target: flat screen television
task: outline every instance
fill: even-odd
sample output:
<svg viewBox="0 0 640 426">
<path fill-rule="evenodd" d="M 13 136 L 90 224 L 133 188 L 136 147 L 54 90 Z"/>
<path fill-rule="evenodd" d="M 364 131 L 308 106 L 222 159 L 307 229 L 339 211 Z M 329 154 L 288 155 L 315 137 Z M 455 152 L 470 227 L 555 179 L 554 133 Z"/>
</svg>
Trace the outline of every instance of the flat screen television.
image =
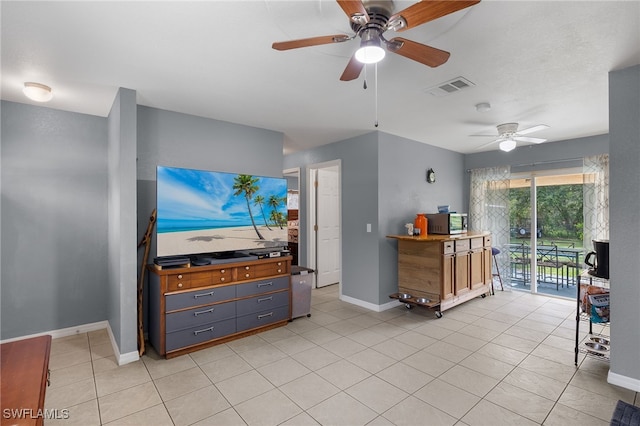
<svg viewBox="0 0 640 426">
<path fill-rule="evenodd" d="M 285 178 L 278 178 L 170 167 L 157 166 L 157 256 L 215 254 L 230 257 L 234 255 L 272 248 L 285 248 L 288 243 L 287 218 L 287 183 Z"/>
</svg>

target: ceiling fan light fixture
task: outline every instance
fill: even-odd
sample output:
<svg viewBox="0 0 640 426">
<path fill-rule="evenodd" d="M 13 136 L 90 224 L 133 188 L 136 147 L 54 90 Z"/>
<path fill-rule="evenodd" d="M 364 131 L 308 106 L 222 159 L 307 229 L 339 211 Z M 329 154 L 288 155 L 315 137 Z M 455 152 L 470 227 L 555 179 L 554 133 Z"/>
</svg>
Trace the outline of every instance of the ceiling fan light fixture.
<svg viewBox="0 0 640 426">
<path fill-rule="evenodd" d="M 50 87 L 40 83 L 32 82 L 25 82 L 24 84 L 23 93 L 30 99 L 37 102 L 47 102 L 51 100 L 53 96 L 52 91 Z"/>
<path fill-rule="evenodd" d="M 360 62 L 366 64 L 373 64 L 381 61 L 385 57 L 385 53 L 384 49 L 379 46 L 372 45 L 374 46 L 363 46 L 358 49 L 355 54 L 356 59 Z"/>
<path fill-rule="evenodd" d="M 381 44 L 378 32 L 372 29 L 367 29 L 361 35 L 361 46 L 355 53 L 355 58 L 360 62 L 366 64 L 371 64 L 379 62 L 385 57 L 386 52 L 381 46 Z"/>
<path fill-rule="evenodd" d="M 507 139 L 499 143 L 499 149 L 505 152 L 509 152 L 516 148 L 516 141 L 512 139 Z"/>
</svg>

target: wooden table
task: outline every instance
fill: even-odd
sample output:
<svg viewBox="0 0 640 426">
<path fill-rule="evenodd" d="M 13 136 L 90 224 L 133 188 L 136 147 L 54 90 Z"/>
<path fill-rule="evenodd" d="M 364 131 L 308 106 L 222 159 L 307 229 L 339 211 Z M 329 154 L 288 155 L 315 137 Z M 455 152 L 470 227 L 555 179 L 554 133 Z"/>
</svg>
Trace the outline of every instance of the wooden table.
<svg viewBox="0 0 640 426">
<path fill-rule="evenodd" d="M 2 413 L 0 425 L 42 425 L 46 414 L 44 410 L 45 392 L 48 381 L 49 370 L 48 369 L 51 344 L 51 336 L 47 335 L 38 337 L 15 341 L 1 345 L 1 367 L 0 371 L 1 379 L 1 391 L 0 398 Z"/>
</svg>

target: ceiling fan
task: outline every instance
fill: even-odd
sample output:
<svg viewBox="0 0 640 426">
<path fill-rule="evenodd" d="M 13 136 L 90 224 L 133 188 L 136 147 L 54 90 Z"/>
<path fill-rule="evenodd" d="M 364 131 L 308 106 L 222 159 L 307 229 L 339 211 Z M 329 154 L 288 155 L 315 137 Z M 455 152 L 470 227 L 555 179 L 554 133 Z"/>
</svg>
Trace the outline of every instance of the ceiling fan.
<svg viewBox="0 0 640 426">
<path fill-rule="evenodd" d="M 340 79 L 345 82 L 358 78 L 365 64 L 379 62 L 385 55 L 385 50 L 395 53 L 431 67 L 436 67 L 443 64 L 448 60 L 451 53 L 400 37 L 396 37 L 389 40 L 384 37 L 384 33 L 389 30 L 402 31 L 412 28 L 471 6 L 480 2 L 480 0 L 431 0 L 418 2 L 393 15 L 393 0 L 337 0 L 338 4 L 349 18 L 351 27 L 354 32 L 351 36 L 343 34 L 330 35 L 273 43 L 272 48 L 278 50 L 286 50 L 328 44 L 345 42 L 360 37 L 360 47 L 351 58 Z"/>
<path fill-rule="evenodd" d="M 548 128 L 548 125 L 540 124 L 518 131 L 518 123 L 505 123 L 496 126 L 498 133 L 498 138 L 493 141 L 483 145 L 478 148 L 478 150 L 495 143 L 499 143 L 499 146 L 502 151 L 508 152 L 515 149 L 517 142 L 542 143 L 546 141 L 546 139 L 522 136 Z"/>
</svg>

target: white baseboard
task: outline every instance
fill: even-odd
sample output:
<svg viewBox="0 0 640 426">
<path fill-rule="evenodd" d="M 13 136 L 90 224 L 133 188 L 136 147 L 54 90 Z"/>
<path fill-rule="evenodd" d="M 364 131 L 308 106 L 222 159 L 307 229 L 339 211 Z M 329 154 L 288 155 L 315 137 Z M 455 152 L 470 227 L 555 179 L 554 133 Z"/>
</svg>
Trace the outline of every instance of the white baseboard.
<svg viewBox="0 0 640 426">
<path fill-rule="evenodd" d="M 37 337 L 45 335 L 51 335 L 53 339 L 65 337 L 88 332 L 100 330 L 108 327 L 108 321 L 103 321 L 87 324 L 71 327 L 28 335 L 7 339 L 0 341 L 0 343 L 4 343 L 30 338 Z"/>
<path fill-rule="evenodd" d="M 636 392 L 640 392 L 640 380 L 632 378 L 615 373 L 614 373 L 609 370 L 607 378 L 607 382 L 610 384 L 616 385 Z"/>
<path fill-rule="evenodd" d="M 138 351 L 135 351 L 127 353 L 121 354 L 110 326 L 108 323 L 107 330 L 117 362 L 119 366 L 122 365 L 137 361 L 139 359 L 139 355 Z"/>
<path fill-rule="evenodd" d="M 7 339 L 0 341 L 0 343 L 6 343 L 19 340 L 47 335 L 51 335 L 52 339 L 56 339 L 99 330 L 106 329 L 108 333 L 115 357 L 118 365 L 122 365 L 137 361 L 139 357 L 138 351 L 121 354 L 117 345 L 109 323 L 107 320 L 103 321 L 66 328 L 60 329 Z"/>
<path fill-rule="evenodd" d="M 382 305 L 378 305 L 353 298 L 348 296 L 340 295 L 340 300 L 377 312 L 380 312 L 400 306 L 402 304 L 397 300 L 393 300 L 389 302 Z"/>
</svg>

